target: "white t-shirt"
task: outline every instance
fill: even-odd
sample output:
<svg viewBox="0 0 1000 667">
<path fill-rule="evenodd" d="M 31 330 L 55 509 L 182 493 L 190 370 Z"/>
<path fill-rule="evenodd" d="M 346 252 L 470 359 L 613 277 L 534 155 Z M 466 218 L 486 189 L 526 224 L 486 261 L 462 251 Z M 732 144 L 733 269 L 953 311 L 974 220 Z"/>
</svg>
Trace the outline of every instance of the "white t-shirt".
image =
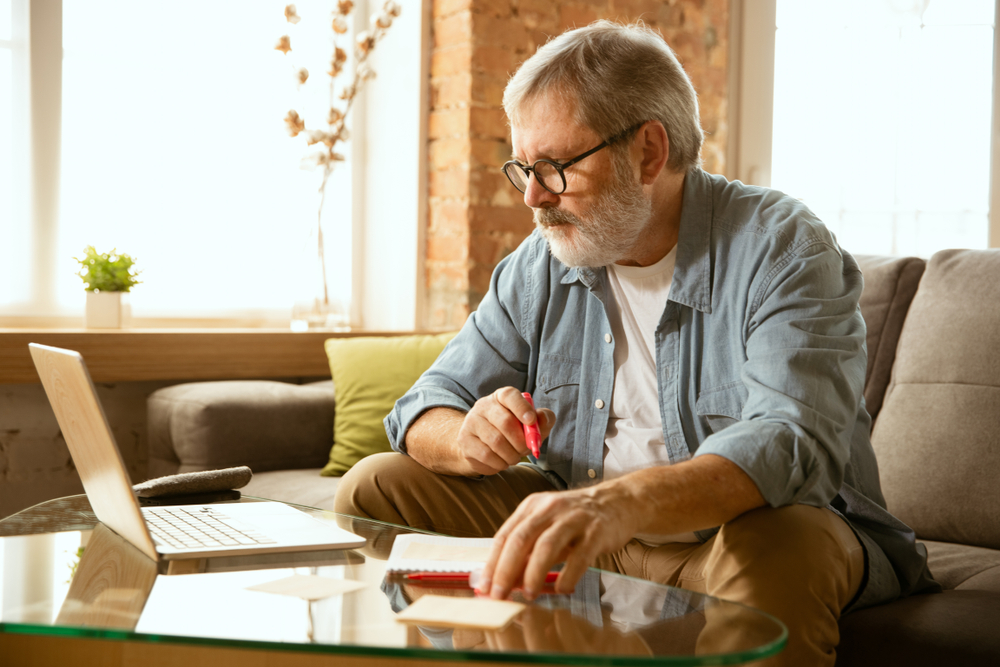
<svg viewBox="0 0 1000 667">
<path fill-rule="evenodd" d="M 637 470 L 670 463 L 664 440 L 656 373 L 655 332 L 665 308 L 671 285 L 676 255 L 676 245 L 663 259 L 648 267 L 609 265 L 607 271 L 610 294 L 608 313 L 615 345 L 614 355 L 615 371 L 614 384 L 604 449 L 604 479 L 613 479 Z M 636 535 L 640 540 L 652 544 L 700 541 L 691 533 L 676 535 Z"/>
</svg>

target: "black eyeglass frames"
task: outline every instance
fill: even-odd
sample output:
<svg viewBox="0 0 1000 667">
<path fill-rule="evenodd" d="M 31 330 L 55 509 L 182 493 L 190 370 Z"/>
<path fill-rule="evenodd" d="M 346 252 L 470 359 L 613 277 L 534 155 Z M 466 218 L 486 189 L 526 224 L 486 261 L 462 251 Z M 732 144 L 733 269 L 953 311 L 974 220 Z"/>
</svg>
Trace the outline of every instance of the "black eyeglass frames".
<svg viewBox="0 0 1000 667">
<path fill-rule="evenodd" d="M 615 135 L 606 141 L 580 155 L 561 163 L 547 159 L 540 159 L 530 166 L 524 165 L 514 159 L 503 164 L 502 170 L 512 184 L 522 193 L 526 191 L 531 173 L 535 174 L 536 179 L 544 189 L 555 195 L 561 195 L 567 188 L 564 170 L 606 147 L 623 140 L 640 128 L 646 122 L 644 121 Z"/>
</svg>

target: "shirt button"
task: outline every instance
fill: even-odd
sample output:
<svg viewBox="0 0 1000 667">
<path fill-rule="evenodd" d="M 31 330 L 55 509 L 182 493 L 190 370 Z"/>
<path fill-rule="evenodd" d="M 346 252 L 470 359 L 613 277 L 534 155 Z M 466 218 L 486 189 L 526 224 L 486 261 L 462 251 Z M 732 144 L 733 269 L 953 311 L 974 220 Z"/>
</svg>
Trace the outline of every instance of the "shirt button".
<svg viewBox="0 0 1000 667">
<path fill-rule="evenodd" d="M 601 409 L 604 407 L 604 403 L 602 399 L 597 399 L 595 402 L 595 406 L 597 409 Z"/>
<path fill-rule="evenodd" d="M 596 478 L 596 471 L 593 469 L 588 469 L 587 473 L 588 475 L 591 479 Z"/>
<path fill-rule="evenodd" d="M 605 334 L 604 338 L 607 343 L 611 343 L 612 342 L 612 338 L 611 334 Z"/>
</svg>

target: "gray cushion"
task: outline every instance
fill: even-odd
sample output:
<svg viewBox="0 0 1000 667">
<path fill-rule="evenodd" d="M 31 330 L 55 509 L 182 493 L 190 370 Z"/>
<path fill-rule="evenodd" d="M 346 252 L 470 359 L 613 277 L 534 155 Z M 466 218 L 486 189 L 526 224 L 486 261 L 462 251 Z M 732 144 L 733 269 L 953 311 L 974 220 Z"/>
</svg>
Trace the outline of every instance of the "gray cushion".
<svg viewBox="0 0 1000 667">
<path fill-rule="evenodd" d="M 996 665 L 1000 662 L 1000 593 L 975 590 L 952 590 L 941 593 L 916 595 L 884 605 L 869 608 L 848 614 L 840 620 L 841 639 L 836 663 L 838 667 L 882 667 L 900 665 L 907 667 L 954 667 Z"/>
<path fill-rule="evenodd" d="M 320 477 L 320 468 L 309 468 L 307 469 L 270 471 L 256 474 L 242 491 L 243 495 L 252 496 L 323 509 L 333 510 L 335 492 L 341 477 Z"/>
<path fill-rule="evenodd" d="M 889 511 L 914 529 L 918 538 L 1000 549 L 1000 447 L 998 443 L 1000 413 L 1000 250 L 950 250 L 939 252 L 930 260 L 902 329 L 891 381 L 871 438 L 879 463 L 882 486 Z"/>
<path fill-rule="evenodd" d="M 874 421 L 880 411 L 886 389 L 889 383 L 900 333 L 910 305 L 918 286 L 926 264 L 922 258 L 909 257 L 856 256 L 864 277 L 864 289 L 860 299 L 860 306 L 867 328 L 867 344 L 868 358 L 864 394 L 867 408 Z"/>
<path fill-rule="evenodd" d="M 157 390 L 147 400 L 150 451 L 149 474 L 153 477 L 183 472 L 209 470 L 241 465 L 249 466 L 255 475 L 266 471 L 320 467 L 326 462 L 332 443 L 334 408 L 334 394 L 332 382 L 302 385 L 270 381 L 224 381 L 181 384 Z"/>
<path fill-rule="evenodd" d="M 1000 550 L 941 542 L 925 541 L 928 552 L 928 566 L 933 576 L 946 590 L 953 589 L 965 590 L 972 589 L 987 590 L 1000 594 Z"/>
<path fill-rule="evenodd" d="M 1000 593 L 1000 566 L 994 566 L 968 579 L 958 586 L 955 590 L 980 590 Z M 998 621 L 998 627 L 1000 627 L 1000 621 Z"/>
</svg>

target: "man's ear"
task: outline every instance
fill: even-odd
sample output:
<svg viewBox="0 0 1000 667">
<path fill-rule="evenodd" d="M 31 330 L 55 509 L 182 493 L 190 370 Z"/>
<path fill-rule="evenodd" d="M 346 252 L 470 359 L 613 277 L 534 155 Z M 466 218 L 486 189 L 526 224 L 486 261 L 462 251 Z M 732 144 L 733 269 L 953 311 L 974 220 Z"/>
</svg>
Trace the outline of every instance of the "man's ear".
<svg viewBox="0 0 1000 667">
<path fill-rule="evenodd" d="M 660 174 L 667 164 L 670 152 L 669 138 L 665 129 L 660 121 L 653 120 L 645 123 L 639 130 L 635 139 L 636 147 L 642 152 L 639 166 L 641 181 L 644 185 L 649 185 L 656 181 Z"/>
</svg>

